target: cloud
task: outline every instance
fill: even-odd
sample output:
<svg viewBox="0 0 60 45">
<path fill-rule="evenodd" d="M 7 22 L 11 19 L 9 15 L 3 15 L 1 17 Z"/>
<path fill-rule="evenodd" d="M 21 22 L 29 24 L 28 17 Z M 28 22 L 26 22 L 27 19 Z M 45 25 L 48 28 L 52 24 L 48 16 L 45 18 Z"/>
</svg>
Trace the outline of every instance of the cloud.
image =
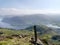
<svg viewBox="0 0 60 45">
<path fill-rule="evenodd" d="M 58 10 L 46 9 L 48 10 L 38 10 L 26 9 L 22 9 L 10 8 L 0 8 L 0 15 L 26 15 L 30 14 L 28 15 L 33 14 L 60 14 L 60 11 Z"/>
</svg>

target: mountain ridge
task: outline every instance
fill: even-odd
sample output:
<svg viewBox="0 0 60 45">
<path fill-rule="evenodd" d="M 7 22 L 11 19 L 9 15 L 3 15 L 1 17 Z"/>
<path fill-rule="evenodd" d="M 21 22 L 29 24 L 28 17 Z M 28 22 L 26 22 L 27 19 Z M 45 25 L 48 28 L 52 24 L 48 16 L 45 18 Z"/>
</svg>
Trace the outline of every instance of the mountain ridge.
<svg viewBox="0 0 60 45">
<path fill-rule="evenodd" d="M 40 25 L 40 24 L 55 24 L 55 21 L 57 23 L 57 20 L 58 20 L 58 22 L 60 22 L 60 20 L 58 20 L 59 18 L 58 18 L 59 16 L 56 17 L 56 16 L 55 17 L 54 16 L 50 16 L 50 15 L 44 15 L 44 14 L 33 14 L 33 15 L 24 15 L 24 16 L 18 16 L 16 15 L 16 16 L 13 16 L 11 15 L 11 16 L 9 16 L 7 15 L 7 16 L 2 16 L 3 19 L 0 22 L 6 23 L 9 24 L 8 26 L 11 26 L 14 27 L 15 29 L 19 29 L 21 27 L 21 28 L 24 28 L 32 25 Z M 57 18 L 55 19 L 55 18 Z M 54 18 L 53 17 L 54 17 Z M 0 19 L 1 19 L 1 18 Z M 57 19 L 57 20 L 56 19 Z"/>
</svg>

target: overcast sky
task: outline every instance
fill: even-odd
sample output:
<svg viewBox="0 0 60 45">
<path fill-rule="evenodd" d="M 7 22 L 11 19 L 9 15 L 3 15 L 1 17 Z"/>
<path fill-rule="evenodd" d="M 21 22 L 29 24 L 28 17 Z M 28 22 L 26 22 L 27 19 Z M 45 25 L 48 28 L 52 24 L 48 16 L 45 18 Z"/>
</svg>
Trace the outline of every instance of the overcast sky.
<svg viewBox="0 0 60 45">
<path fill-rule="evenodd" d="M 60 0 L 0 0 L 0 15 L 15 15 L 28 14 L 60 14 Z"/>
</svg>

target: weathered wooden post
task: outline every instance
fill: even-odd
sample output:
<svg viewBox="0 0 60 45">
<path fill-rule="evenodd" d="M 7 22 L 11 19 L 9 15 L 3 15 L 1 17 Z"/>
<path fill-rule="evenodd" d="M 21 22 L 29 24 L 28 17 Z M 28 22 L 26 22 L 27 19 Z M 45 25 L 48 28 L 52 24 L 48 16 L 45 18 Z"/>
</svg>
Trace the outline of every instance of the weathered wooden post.
<svg viewBox="0 0 60 45">
<path fill-rule="evenodd" d="M 37 45 L 37 35 L 36 24 L 34 27 L 34 31 L 35 43 L 34 45 Z"/>
</svg>

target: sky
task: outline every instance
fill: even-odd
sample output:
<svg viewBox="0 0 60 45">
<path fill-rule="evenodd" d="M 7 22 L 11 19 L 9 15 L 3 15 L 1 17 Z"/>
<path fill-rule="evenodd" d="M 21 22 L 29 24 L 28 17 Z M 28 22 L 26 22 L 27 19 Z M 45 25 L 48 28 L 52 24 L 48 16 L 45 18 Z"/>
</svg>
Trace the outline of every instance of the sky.
<svg viewBox="0 0 60 45">
<path fill-rule="evenodd" d="M 18 15 L 25 14 L 23 15 L 28 14 L 60 14 L 60 0 L 0 0 L 0 15 Z"/>
</svg>

